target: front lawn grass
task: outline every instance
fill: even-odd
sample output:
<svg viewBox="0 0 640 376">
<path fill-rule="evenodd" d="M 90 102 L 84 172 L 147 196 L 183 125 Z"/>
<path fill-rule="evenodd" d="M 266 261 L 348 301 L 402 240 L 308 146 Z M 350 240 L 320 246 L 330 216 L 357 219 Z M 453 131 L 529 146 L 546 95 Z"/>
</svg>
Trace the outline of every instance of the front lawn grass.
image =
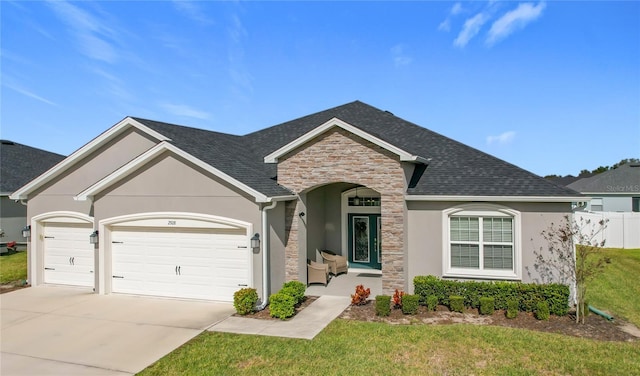
<svg viewBox="0 0 640 376">
<path fill-rule="evenodd" d="M 0 284 L 4 284 L 22 281 L 27 279 L 27 251 L 21 251 L 10 254 L 7 254 L 0 256 Z"/>
<path fill-rule="evenodd" d="M 640 369 L 640 343 L 604 342 L 526 330 L 487 326 L 465 325 L 390 325 L 382 323 L 370 323 L 338 319 L 333 322 L 312 341 L 259 336 L 205 332 L 143 371 L 141 375 L 353 375 L 496 375 L 568 375 L 637 374 Z"/>
<path fill-rule="evenodd" d="M 603 273 L 596 278 L 588 285 L 587 294 L 587 299 L 592 306 L 612 313 L 614 318 L 618 316 L 640 327 L 640 277 L 640 249 L 618 249 L 608 248 L 603 251 L 611 259 L 611 263 L 606 264 L 606 268 Z"/>
</svg>

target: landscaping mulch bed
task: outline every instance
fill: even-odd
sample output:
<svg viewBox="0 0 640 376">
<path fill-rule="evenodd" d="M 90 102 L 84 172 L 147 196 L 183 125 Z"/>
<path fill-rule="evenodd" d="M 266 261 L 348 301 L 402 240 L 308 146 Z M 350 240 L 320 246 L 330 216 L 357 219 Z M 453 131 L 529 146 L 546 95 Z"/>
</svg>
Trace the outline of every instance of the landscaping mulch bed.
<svg viewBox="0 0 640 376">
<path fill-rule="evenodd" d="M 268 305 L 264 310 L 252 313 L 253 314 L 243 315 L 235 314 L 232 316 L 239 317 L 252 318 L 256 319 L 275 320 L 280 320 L 279 318 L 271 317 Z M 319 298 L 316 296 L 305 296 L 305 299 L 300 304 L 295 307 L 295 311 L 293 316 L 286 320 L 289 320 L 297 315 L 302 310 L 313 302 Z"/>
<path fill-rule="evenodd" d="M 348 307 L 339 318 L 372 322 L 384 322 L 394 325 L 409 325 L 413 324 L 430 325 L 444 325 L 460 323 L 500 326 L 547 332 L 605 341 L 640 341 L 640 332 L 635 326 L 617 319 L 612 322 L 592 313 L 587 316 L 584 324 L 576 324 L 575 319 L 575 313 L 560 317 L 552 315 L 548 320 L 537 320 L 532 313 L 519 312 L 517 317 L 513 319 L 507 319 L 503 310 L 496 310 L 493 315 L 480 315 L 476 309 L 468 309 L 464 313 L 450 312 L 446 306 L 438 306 L 435 312 L 427 311 L 426 307 L 420 306 L 417 315 L 404 315 L 400 309 L 392 309 L 390 316 L 386 317 L 380 317 L 375 314 L 375 302 L 370 301 L 365 305 Z"/>
</svg>

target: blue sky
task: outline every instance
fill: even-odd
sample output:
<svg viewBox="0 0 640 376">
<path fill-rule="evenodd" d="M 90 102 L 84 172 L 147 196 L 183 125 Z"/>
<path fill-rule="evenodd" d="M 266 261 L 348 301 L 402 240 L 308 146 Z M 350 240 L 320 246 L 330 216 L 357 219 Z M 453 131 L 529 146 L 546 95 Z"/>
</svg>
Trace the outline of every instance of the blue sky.
<svg viewBox="0 0 640 376">
<path fill-rule="evenodd" d="M 236 134 L 244 134 L 357 99 L 542 175 L 572 174 L 640 155 L 640 1 L 457 2 L 223 2 L 201 1 L 128 1 L 94 2 L 1 1 L 1 138 L 68 155 L 128 115 Z"/>
</svg>

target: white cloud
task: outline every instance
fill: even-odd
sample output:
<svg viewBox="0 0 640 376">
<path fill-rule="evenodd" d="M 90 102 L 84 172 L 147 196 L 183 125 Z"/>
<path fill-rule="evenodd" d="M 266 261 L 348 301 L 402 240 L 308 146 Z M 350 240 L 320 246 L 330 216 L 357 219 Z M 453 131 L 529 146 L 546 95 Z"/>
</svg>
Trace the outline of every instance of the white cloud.
<svg viewBox="0 0 640 376">
<path fill-rule="evenodd" d="M 531 22 L 539 18 L 546 6 L 545 2 L 541 2 L 536 5 L 532 3 L 522 3 L 515 9 L 506 13 L 492 24 L 487 37 L 486 42 L 488 45 L 492 45 L 498 41 L 505 38 L 516 30 L 521 29 Z"/>
<path fill-rule="evenodd" d="M 5 83 L 4 86 L 21 94 L 31 98 L 50 105 L 57 106 L 57 104 L 43 97 L 36 94 L 29 90 L 18 85 L 8 84 Z"/>
<path fill-rule="evenodd" d="M 173 3 L 176 9 L 192 20 L 205 25 L 213 24 L 215 22 L 208 17 L 206 13 L 201 9 L 199 5 L 192 1 L 184 0 L 173 0 Z"/>
<path fill-rule="evenodd" d="M 451 15 L 455 15 L 460 14 L 463 10 L 461 3 L 458 2 L 453 5 L 450 12 Z"/>
<path fill-rule="evenodd" d="M 488 136 L 486 139 L 486 143 L 489 145 L 496 143 L 502 145 L 508 144 L 512 142 L 516 136 L 516 132 L 514 131 L 508 131 L 496 136 Z"/>
<path fill-rule="evenodd" d="M 449 32 L 451 27 L 449 18 L 447 18 L 439 24 L 438 29 L 438 30 L 442 31 Z"/>
<path fill-rule="evenodd" d="M 108 27 L 106 23 L 101 21 L 101 17 L 94 17 L 93 15 L 77 6 L 65 1 L 48 1 L 49 5 L 63 22 L 65 22 L 72 31 L 77 39 L 81 52 L 92 59 L 113 63 L 119 58 L 118 54 L 112 44 L 108 39 L 112 39 L 116 34 L 112 28 Z"/>
<path fill-rule="evenodd" d="M 181 104 L 175 104 L 165 103 L 160 105 L 162 108 L 171 114 L 178 116 L 181 116 L 193 118 L 207 120 L 211 118 L 211 115 L 207 112 L 199 110 L 187 105 Z"/>
<path fill-rule="evenodd" d="M 410 64 L 414 61 L 411 57 L 404 53 L 404 45 L 400 44 L 398 44 L 391 48 L 391 52 L 395 67 L 405 66 Z"/>
<path fill-rule="evenodd" d="M 450 10 L 449 14 L 446 19 L 439 24 L 438 29 L 438 30 L 442 31 L 449 32 L 451 28 L 451 17 L 460 14 L 463 10 L 461 3 L 460 4 L 459 2 L 454 4 Z"/>
<path fill-rule="evenodd" d="M 469 41 L 479 33 L 480 29 L 484 23 L 488 20 L 488 16 L 483 13 L 479 13 L 473 17 L 466 20 L 462 29 L 458 36 L 454 41 L 454 46 L 460 47 L 464 47 Z"/>
</svg>

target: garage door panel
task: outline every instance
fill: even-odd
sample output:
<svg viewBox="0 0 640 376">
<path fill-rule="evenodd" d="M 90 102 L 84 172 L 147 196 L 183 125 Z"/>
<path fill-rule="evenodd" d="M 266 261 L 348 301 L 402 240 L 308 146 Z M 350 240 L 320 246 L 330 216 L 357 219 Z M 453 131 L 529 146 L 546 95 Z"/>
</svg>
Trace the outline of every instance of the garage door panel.
<svg viewBox="0 0 640 376">
<path fill-rule="evenodd" d="M 245 230 L 193 229 L 185 229 L 115 228 L 111 234 L 115 243 L 112 248 L 112 258 L 114 274 L 122 275 L 124 278 L 113 281 L 112 290 L 117 292 L 186 298 L 229 301 L 233 301 L 233 293 L 239 289 L 239 285 L 245 286 L 249 284 L 249 261 L 248 238 Z"/>
<path fill-rule="evenodd" d="M 89 243 L 89 235 L 93 232 L 91 224 L 80 224 L 47 222 L 43 224 L 44 264 L 44 282 L 49 283 L 91 287 L 94 286 L 94 246 Z"/>
</svg>

